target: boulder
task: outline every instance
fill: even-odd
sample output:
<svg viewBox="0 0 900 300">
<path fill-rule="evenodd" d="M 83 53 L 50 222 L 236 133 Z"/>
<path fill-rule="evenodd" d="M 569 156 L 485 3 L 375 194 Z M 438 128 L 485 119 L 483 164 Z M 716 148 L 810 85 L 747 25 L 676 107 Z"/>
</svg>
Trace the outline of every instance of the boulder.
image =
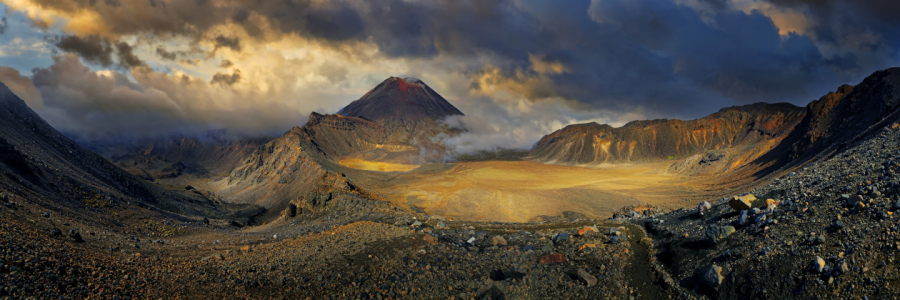
<svg viewBox="0 0 900 300">
<path fill-rule="evenodd" d="M 445 229 L 447 227 L 445 223 L 442 221 L 438 221 L 436 225 L 435 226 L 436 229 Z"/>
<path fill-rule="evenodd" d="M 578 268 L 577 274 L 580 280 L 584 282 L 587 286 L 592 286 L 596 284 L 597 282 L 597 278 L 592 275 L 582 268 Z"/>
<path fill-rule="evenodd" d="M 854 196 L 850 196 L 846 203 L 849 208 L 853 209 L 861 209 L 866 207 L 864 198 L 860 195 L 852 195 Z"/>
<path fill-rule="evenodd" d="M 743 196 L 735 196 L 730 202 L 729 200 L 729 205 L 736 211 L 747 210 L 751 209 L 751 205 L 752 201 L 756 200 L 756 196 L 750 194 Z"/>
<path fill-rule="evenodd" d="M 714 244 L 719 242 L 735 232 L 735 228 L 732 226 L 717 226 L 713 225 L 708 228 L 706 232 L 706 237 Z"/>
<path fill-rule="evenodd" d="M 492 245 L 495 246 L 501 245 L 502 246 L 506 246 L 507 244 L 507 242 L 503 236 L 497 235 L 492 238 Z"/>
<path fill-rule="evenodd" d="M 814 270 L 819 273 L 821 273 L 824 271 L 825 265 L 825 260 L 818 256 L 817 255 L 813 263 Z"/>
<path fill-rule="evenodd" d="M 567 233 L 557 233 L 552 239 L 554 243 L 559 243 L 562 241 L 568 240 L 570 239 L 570 235 Z"/>
<path fill-rule="evenodd" d="M 721 274 L 722 268 L 716 265 L 712 265 L 704 274 L 704 279 L 706 283 L 713 287 L 717 287 L 721 284 L 725 277 Z"/>
<path fill-rule="evenodd" d="M 771 205 L 776 203 L 776 200 L 772 199 L 767 199 L 765 202 L 765 206 L 768 207 Z"/>
<path fill-rule="evenodd" d="M 578 235 L 581 236 L 591 233 L 596 233 L 600 231 L 595 227 L 593 226 L 586 226 L 578 230 Z"/>
</svg>

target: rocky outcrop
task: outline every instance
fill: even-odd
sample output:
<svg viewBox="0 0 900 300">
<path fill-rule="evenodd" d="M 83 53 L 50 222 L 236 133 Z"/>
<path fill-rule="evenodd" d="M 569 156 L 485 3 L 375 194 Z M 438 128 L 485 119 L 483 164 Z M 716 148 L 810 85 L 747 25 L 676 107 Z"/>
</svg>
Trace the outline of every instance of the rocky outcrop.
<svg viewBox="0 0 900 300">
<path fill-rule="evenodd" d="M 757 103 L 752 105 L 725 108 L 709 116 L 692 121 L 667 120 L 633 121 L 619 128 L 593 123 L 571 125 L 542 138 L 529 153 L 532 160 L 546 163 L 567 164 L 594 164 L 656 161 L 670 159 L 682 159 L 704 151 L 746 146 L 752 146 L 765 141 L 782 138 L 795 126 L 799 123 L 805 113 L 804 109 L 786 103 L 774 104 Z"/>
</svg>

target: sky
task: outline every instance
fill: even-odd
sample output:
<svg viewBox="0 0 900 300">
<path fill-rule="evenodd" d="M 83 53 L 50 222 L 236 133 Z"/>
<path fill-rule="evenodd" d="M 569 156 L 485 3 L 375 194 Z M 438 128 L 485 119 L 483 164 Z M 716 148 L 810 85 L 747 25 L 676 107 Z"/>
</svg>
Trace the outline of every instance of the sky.
<svg viewBox="0 0 900 300">
<path fill-rule="evenodd" d="M 573 123 L 596 122 L 620 126 L 632 120 L 664 118 L 695 119 L 727 107 L 762 102 L 787 102 L 803 106 L 844 84 L 855 84 L 877 70 L 899 66 L 900 45 L 900 0 L 592 0 L 588 1 L 474 0 L 290 0 L 268 1 L 226 0 L 0 0 L 0 79 L 55 128 L 81 138 L 138 137 L 177 133 L 192 134 L 222 127 L 239 134 L 276 136 L 305 122 L 311 112 L 334 113 L 390 76 L 418 77 L 467 115 L 447 122 L 470 130 L 452 141 L 462 152 L 503 148 L 528 149 L 544 135 Z"/>
</svg>

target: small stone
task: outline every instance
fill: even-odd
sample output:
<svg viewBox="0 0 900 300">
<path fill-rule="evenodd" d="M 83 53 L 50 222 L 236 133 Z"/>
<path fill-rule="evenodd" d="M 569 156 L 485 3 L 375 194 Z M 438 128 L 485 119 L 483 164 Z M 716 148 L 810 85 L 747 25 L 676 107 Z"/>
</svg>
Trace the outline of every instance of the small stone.
<svg viewBox="0 0 900 300">
<path fill-rule="evenodd" d="M 50 234 L 53 236 L 58 236 L 62 235 L 62 231 L 60 229 L 56 228 L 51 228 L 50 230 Z"/>
<path fill-rule="evenodd" d="M 579 245 L 578 251 L 581 251 L 588 248 L 596 248 L 596 245 L 592 243 L 587 243 L 580 246 Z"/>
<path fill-rule="evenodd" d="M 865 208 L 865 202 L 864 198 L 860 195 L 854 195 L 849 197 L 847 201 L 847 206 L 855 210 Z"/>
<path fill-rule="evenodd" d="M 818 256 L 817 255 L 814 261 L 814 270 L 815 268 L 816 272 L 821 273 L 824 271 L 825 265 L 825 260 Z"/>
<path fill-rule="evenodd" d="M 618 236 L 616 235 L 621 235 L 620 231 L 616 228 L 609 228 L 609 235 Z"/>
<path fill-rule="evenodd" d="M 421 222 L 417 220 L 418 221 L 414 221 L 411 225 L 413 227 L 418 227 L 422 226 L 422 223 Z"/>
<path fill-rule="evenodd" d="M 610 238 L 610 242 L 613 244 L 617 244 L 620 242 L 627 241 L 627 237 L 625 236 L 614 236 Z"/>
<path fill-rule="evenodd" d="M 771 205 L 776 203 L 777 202 L 773 199 L 767 199 L 765 202 L 765 206 L 767 207 Z"/>
<path fill-rule="evenodd" d="M 742 226 L 747 225 L 749 222 L 749 211 L 747 210 L 742 210 L 740 216 L 738 220 L 738 224 Z"/>
<path fill-rule="evenodd" d="M 567 233 L 557 233 L 552 239 L 553 242 L 555 243 L 559 243 L 562 241 L 568 240 L 570 239 L 570 235 Z"/>
<path fill-rule="evenodd" d="M 847 261 L 842 261 L 839 265 L 838 263 L 837 270 L 842 274 L 846 274 L 850 272 L 850 270 L 846 262 Z"/>
<path fill-rule="evenodd" d="M 593 226 L 586 226 L 578 230 L 578 234 L 579 236 L 583 236 L 586 235 L 590 233 L 595 233 L 600 231 L 595 227 Z"/>
<path fill-rule="evenodd" d="M 578 268 L 577 274 L 582 281 L 588 286 L 592 286 L 596 284 L 597 282 L 597 278 L 592 275 L 582 268 Z"/>
<path fill-rule="evenodd" d="M 724 239 L 730 235 L 735 232 L 735 228 L 732 226 L 717 226 L 713 225 L 708 228 L 706 232 L 706 237 L 713 243 L 717 243 Z"/>
<path fill-rule="evenodd" d="M 704 275 L 704 278 L 709 285 L 713 287 L 717 287 L 721 284 L 725 277 L 721 274 L 722 268 L 716 265 L 712 265 L 707 271 Z"/>
<path fill-rule="evenodd" d="M 761 223 L 765 221 L 766 219 L 766 215 L 764 214 L 759 214 L 755 219 L 755 223 Z"/>
<path fill-rule="evenodd" d="M 434 236 L 430 234 L 425 234 L 423 238 L 427 243 L 432 244 L 436 244 L 438 243 L 438 239 Z"/>
<path fill-rule="evenodd" d="M 470 237 L 469 241 L 468 239 L 467 242 L 469 244 L 473 244 L 476 240 L 476 238 L 474 237 Z"/>
<path fill-rule="evenodd" d="M 712 208 L 711 204 L 707 201 L 704 201 L 699 204 L 698 203 L 697 212 L 701 215 L 703 215 L 703 212 Z"/>
<path fill-rule="evenodd" d="M 437 229 L 443 229 L 447 228 L 446 224 L 442 221 L 438 221 L 435 227 Z"/>
<path fill-rule="evenodd" d="M 563 254 L 559 253 L 555 253 L 549 255 L 541 256 L 538 261 L 542 264 L 559 263 L 565 262 L 565 257 Z"/>
<path fill-rule="evenodd" d="M 492 245 L 494 246 L 503 245 L 501 246 L 506 246 L 507 244 L 507 242 L 503 236 L 497 235 L 492 238 Z"/>
<path fill-rule="evenodd" d="M 69 235 L 75 242 L 79 243 L 83 243 L 84 241 L 78 230 L 72 229 L 69 231 Z"/>
</svg>

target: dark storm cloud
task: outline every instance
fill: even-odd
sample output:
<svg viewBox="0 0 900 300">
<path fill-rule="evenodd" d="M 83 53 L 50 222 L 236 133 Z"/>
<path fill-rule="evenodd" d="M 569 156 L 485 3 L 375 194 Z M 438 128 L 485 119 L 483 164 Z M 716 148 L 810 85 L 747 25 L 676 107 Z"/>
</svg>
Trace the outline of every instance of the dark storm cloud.
<svg viewBox="0 0 900 300">
<path fill-rule="evenodd" d="M 241 79 L 241 75 L 240 70 L 236 70 L 231 74 L 221 73 L 221 72 L 214 74 L 213 78 L 211 79 L 210 84 L 217 84 L 230 86 L 240 81 Z"/>
<path fill-rule="evenodd" d="M 64 51 L 77 54 L 86 61 L 107 67 L 113 64 L 113 53 L 122 67 L 129 68 L 144 65 L 144 62 L 134 54 L 132 46 L 124 42 L 112 42 L 105 38 L 95 35 L 84 37 L 73 35 L 61 37 L 56 44 L 58 48 Z"/>
<path fill-rule="evenodd" d="M 240 39 L 236 37 L 229 38 L 222 35 L 218 35 L 214 40 L 216 49 L 224 47 L 232 49 L 233 51 L 240 52 L 241 48 Z"/>
<path fill-rule="evenodd" d="M 221 61 L 219 65 L 220 68 L 228 68 L 234 66 L 233 62 L 229 60 L 226 59 L 226 60 Z"/>
<path fill-rule="evenodd" d="M 80 56 L 87 61 L 105 66 L 110 66 L 112 63 L 112 56 L 113 49 L 108 40 L 97 35 L 93 35 L 85 37 L 81 37 L 74 35 L 70 35 L 61 38 L 56 44 L 58 48 L 64 51 L 78 54 Z"/>
<path fill-rule="evenodd" d="M 177 55 L 175 52 L 171 52 L 167 51 L 165 47 L 161 46 L 157 46 L 156 52 L 162 59 L 173 61 L 177 59 Z"/>
<path fill-rule="evenodd" d="M 842 56 L 834 58 L 836 62 L 834 72 L 844 75 L 851 75 L 855 72 L 870 71 L 874 68 L 884 68 L 883 64 L 886 59 L 896 61 L 900 47 L 900 1 L 888 0 L 851 1 L 846 0 L 766 0 L 778 7 L 805 10 L 806 16 L 811 18 L 816 24 L 809 34 L 814 37 L 817 43 L 838 49 L 845 50 Z"/>
<path fill-rule="evenodd" d="M 134 55 L 132 46 L 124 42 L 116 42 L 117 55 L 119 59 L 121 65 L 127 68 L 130 68 L 144 65 L 144 62 Z"/>
</svg>

